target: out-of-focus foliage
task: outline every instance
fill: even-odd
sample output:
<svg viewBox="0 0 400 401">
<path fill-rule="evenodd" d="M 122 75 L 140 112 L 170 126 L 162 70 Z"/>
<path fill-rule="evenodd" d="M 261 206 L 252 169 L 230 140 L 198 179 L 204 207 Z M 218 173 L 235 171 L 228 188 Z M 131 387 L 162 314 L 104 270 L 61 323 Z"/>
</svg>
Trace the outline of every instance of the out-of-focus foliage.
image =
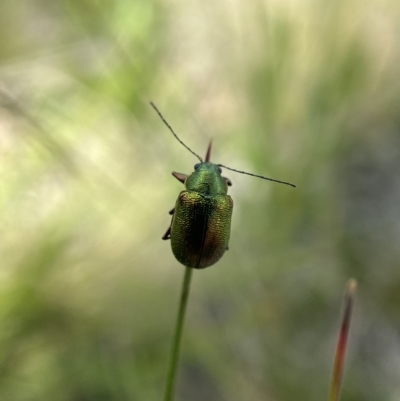
<svg viewBox="0 0 400 401">
<path fill-rule="evenodd" d="M 182 186 L 169 175 L 172 170 L 189 173 L 197 160 L 174 139 L 148 104 L 152 99 L 187 144 L 202 154 L 210 137 L 214 138 L 213 160 L 232 167 L 296 183 L 296 189 L 229 172 L 235 204 L 230 249 L 216 266 L 195 272 L 182 351 L 177 400 L 280 400 L 323 400 L 327 392 L 343 286 L 349 277 L 357 278 L 359 287 L 342 401 L 400 399 L 400 245 L 400 47 L 400 2 L 393 0 L 182 1 L 6 0 L 0 1 L 0 262 L 0 399 L 4 401 L 85 401 L 138 400 L 157 401 L 161 399 L 183 268 L 174 260 L 168 244 L 160 239 L 169 223 L 168 214 Z"/>
</svg>

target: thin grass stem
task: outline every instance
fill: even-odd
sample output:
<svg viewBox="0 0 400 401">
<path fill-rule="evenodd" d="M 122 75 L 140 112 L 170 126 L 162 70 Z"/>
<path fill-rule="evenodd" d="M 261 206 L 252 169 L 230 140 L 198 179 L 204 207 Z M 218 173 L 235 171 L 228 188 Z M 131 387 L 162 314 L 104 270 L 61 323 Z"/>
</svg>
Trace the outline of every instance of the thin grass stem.
<svg viewBox="0 0 400 401">
<path fill-rule="evenodd" d="M 183 331 L 185 315 L 189 295 L 191 279 L 193 269 L 186 266 L 185 270 L 180 299 L 179 308 L 175 329 L 172 345 L 169 367 L 168 368 L 167 378 L 164 396 L 164 401 L 173 401 L 177 368 L 178 365 L 181 341 Z"/>
<path fill-rule="evenodd" d="M 329 394 L 328 401 L 339 401 L 342 380 L 346 353 L 352 310 L 357 283 L 354 279 L 350 279 L 347 283 L 344 296 L 343 305 L 343 314 L 336 349 L 333 369 Z"/>
</svg>

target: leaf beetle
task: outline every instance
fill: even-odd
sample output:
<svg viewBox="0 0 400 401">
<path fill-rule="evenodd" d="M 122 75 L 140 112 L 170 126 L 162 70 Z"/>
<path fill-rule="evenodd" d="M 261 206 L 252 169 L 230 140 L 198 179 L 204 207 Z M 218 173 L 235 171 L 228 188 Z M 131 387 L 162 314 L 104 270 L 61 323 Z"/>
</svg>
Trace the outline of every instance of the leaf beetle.
<svg viewBox="0 0 400 401">
<path fill-rule="evenodd" d="M 177 140 L 188 150 L 199 159 L 200 163 L 195 164 L 194 171 L 189 175 L 172 171 L 173 176 L 185 185 L 186 190 L 181 191 L 177 199 L 175 206 L 169 213 L 172 217 L 171 224 L 163 236 L 163 240 L 171 239 L 171 248 L 176 259 L 184 266 L 199 269 L 208 267 L 216 263 L 223 255 L 228 248 L 233 207 L 233 199 L 227 194 L 228 188 L 233 183 L 227 178 L 222 176 L 221 167 L 240 173 L 296 187 L 294 184 L 234 169 L 223 165 L 210 162 L 212 141 L 210 141 L 204 160 L 183 143 L 154 104 L 150 101 L 150 104 Z"/>
</svg>

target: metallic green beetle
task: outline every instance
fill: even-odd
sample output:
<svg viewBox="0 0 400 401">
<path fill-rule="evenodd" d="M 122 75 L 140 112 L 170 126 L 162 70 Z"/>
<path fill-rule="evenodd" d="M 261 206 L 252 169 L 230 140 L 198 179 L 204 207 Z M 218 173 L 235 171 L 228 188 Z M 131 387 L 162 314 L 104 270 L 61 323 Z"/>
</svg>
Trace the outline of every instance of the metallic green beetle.
<svg viewBox="0 0 400 401">
<path fill-rule="evenodd" d="M 182 142 L 153 103 L 150 103 L 178 141 L 201 161 L 194 166 L 194 172 L 190 175 L 175 172 L 171 174 L 186 186 L 186 190 L 180 191 L 175 207 L 169 212 L 172 216 L 171 224 L 162 238 L 166 240 L 171 239 L 171 245 L 173 253 L 177 260 L 185 266 L 200 269 L 213 265 L 220 259 L 228 248 L 233 204 L 232 198 L 227 194 L 229 186 L 233 185 L 229 179 L 221 176 L 221 167 L 237 172 L 296 187 L 293 184 L 237 170 L 218 164 L 211 163 L 210 159 L 212 143 L 210 143 L 204 160 Z"/>
<path fill-rule="evenodd" d="M 221 258 L 228 247 L 233 206 L 232 198 L 227 193 L 230 183 L 229 179 L 222 177 L 220 167 L 210 162 L 211 141 L 204 161 L 194 166 L 195 171 L 189 176 L 179 173 L 173 172 L 174 177 L 185 184 L 186 190 L 180 192 L 175 207 L 170 213 L 173 215 L 171 225 L 162 238 L 166 240 L 171 238 L 171 245 L 174 255 L 179 262 L 186 266 L 196 268 L 205 268 L 215 263 Z"/>
</svg>

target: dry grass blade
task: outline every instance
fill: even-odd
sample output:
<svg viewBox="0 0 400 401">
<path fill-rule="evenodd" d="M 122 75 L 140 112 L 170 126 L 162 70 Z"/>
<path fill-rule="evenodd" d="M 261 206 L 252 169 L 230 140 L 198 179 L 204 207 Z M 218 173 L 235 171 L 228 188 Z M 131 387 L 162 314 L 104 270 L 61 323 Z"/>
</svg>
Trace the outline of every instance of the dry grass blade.
<svg viewBox="0 0 400 401">
<path fill-rule="evenodd" d="M 357 284 L 356 280 L 350 279 L 347 283 L 344 296 L 343 307 L 343 314 L 336 350 L 333 369 L 328 401 L 339 401 L 345 359 L 349 333 L 352 311 Z"/>
</svg>

